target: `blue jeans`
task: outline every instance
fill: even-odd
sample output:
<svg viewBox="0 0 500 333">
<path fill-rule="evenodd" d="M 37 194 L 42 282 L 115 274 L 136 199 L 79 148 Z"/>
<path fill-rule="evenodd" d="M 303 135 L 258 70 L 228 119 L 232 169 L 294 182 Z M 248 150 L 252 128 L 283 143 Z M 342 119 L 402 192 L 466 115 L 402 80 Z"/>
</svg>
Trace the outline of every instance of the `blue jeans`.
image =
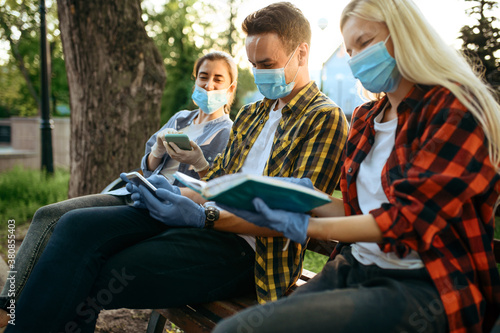
<svg viewBox="0 0 500 333">
<path fill-rule="evenodd" d="M 356 333 L 365 332 L 447 332 L 447 319 L 438 293 L 425 269 L 409 270 L 381 269 L 375 265 L 366 266 L 359 263 L 352 255 L 349 247 L 345 247 L 340 255 L 326 264 L 322 271 L 314 278 L 287 297 L 278 301 L 252 307 L 220 322 L 212 333 L 231 333 L 330 332 Z"/>
<path fill-rule="evenodd" d="M 52 237 L 30 277 L 16 307 L 16 325 L 7 327 L 6 332 L 93 332 L 99 310 L 125 307 L 132 308 L 156 308 L 178 306 L 188 303 L 205 302 L 233 296 L 254 290 L 253 272 L 255 256 L 251 247 L 237 235 L 213 230 L 185 228 L 170 228 L 150 217 L 148 211 L 126 206 L 87 208 L 73 210 L 63 216 L 57 224 Z"/>
<path fill-rule="evenodd" d="M 15 262 L 15 293 L 15 298 L 18 299 L 35 264 L 39 259 L 51 236 L 56 224 L 63 215 L 68 212 L 75 209 L 89 207 L 126 205 L 127 199 L 125 196 L 115 196 L 103 194 L 98 194 L 74 198 L 39 208 L 33 218 L 27 234 L 20 247 L 16 255 Z M 0 308 L 5 309 L 9 302 L 8 292 L 9 294 L 10 283 L 6 283 L 0 294 Z"/>
</svg>

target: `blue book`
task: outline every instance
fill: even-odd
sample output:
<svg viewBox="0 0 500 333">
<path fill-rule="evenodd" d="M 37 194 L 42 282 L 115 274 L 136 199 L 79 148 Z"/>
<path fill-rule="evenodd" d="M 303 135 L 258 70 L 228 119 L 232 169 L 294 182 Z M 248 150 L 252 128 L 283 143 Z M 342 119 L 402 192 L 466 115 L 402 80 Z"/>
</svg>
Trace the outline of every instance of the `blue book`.
<svg viewBox="0 0 500 333">
<path fill-rule="evenodd" d="M 328 195 L 324 193 L 299 185 L 280 180 L 273 177 L 238 173 L 229 175 L 225 175 L 209 181 L 204 182 L 186 175 L 180 172 L 175 172 L 174 177 L 186 186 L 199 193 L 207 200 L 219 202 L 226 205 L 245 210 L 255 211 L 252 201 L 255 197 L 260 197 L 271 209 L 280 209 L 295 212 L 308 212 L 314 208 L 325 204 L 331 201 Z"/>
</svg>

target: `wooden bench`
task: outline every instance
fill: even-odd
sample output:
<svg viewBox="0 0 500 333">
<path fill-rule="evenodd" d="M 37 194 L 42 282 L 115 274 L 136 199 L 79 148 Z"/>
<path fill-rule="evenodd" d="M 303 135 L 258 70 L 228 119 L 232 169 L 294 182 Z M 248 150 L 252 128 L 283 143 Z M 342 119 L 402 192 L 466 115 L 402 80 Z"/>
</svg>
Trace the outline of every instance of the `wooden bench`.
<svg viewBox="0 0 500 333">
<path fill-rule="evenodd" d="M 257 303 L 255 295 L 248 295 L 240 297 L 202 304 L 185 305 L 181 307 L 164 309 L 156 309 L 152 311 L 149 321 L 146 333 L 162 333 L 167 319 L 183 330 L 187 333 L 204 332 L 211 332 L 217 322 Z M 312 251 L 327 256 L 332 252 L 338 242 L 334 241 L 326 241 L 311 239 L 307 245 L 307 251 Z M 302 285 L 315 276 L 316 274 L 303 268 L 302 274 L 295 286 L 291 288 L 290 293 L 297 287 Z M 124 186 L 124 182 L 119 178 L 107 186 L 101 193 L 104 193 Z M 494 251 L 496 263 L 500 264 L 500 239 L 494 239 Z M 496 212 L 496 217 L 500 216 L 500 206 Z"/>
<path fill-rule="evenodd" d="M 147 329 L 147 333 L 162 333 L 167 319 L 183 330 L 187 333 L 202 332 L 211 332 L 217 322 L 224 318 L 232 315 L 250 306 L 257 304 L 254 294 L 241 297 L 208 303 L 200 304 L 186 305 L 181 307 L 164 309 L 157 309 L 152 312 Z M 332 241 L 323 241 L 311 239 L 307 245 L 307 251 L 311 251 L 328 256 L 329 256 L 338 242 Z M 292 289 L 305 283 L 316 274 L 304 269 L 300 278 Z M 495 239 L 494 247 L 496 262 L 500 264 L 500 239 Z"/>
</svg>

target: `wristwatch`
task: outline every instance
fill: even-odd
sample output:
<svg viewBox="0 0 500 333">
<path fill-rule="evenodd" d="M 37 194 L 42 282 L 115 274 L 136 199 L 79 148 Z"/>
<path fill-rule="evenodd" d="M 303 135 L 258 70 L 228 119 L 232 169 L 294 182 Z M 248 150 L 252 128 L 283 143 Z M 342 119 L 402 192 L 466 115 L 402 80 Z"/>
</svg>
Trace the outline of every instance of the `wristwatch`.
<svg viewBox="0 0 500 333">
<path fill-rule="evenodd" d="M 218 220 L 219 218 L 219 210 L 217 207 L 211 206 L 205 206 L 205 214 L 206 218 L 205 220 L 205 224 L 204 228 L 212 229 L 214 226 L 214 222 Z"/>
</svg>

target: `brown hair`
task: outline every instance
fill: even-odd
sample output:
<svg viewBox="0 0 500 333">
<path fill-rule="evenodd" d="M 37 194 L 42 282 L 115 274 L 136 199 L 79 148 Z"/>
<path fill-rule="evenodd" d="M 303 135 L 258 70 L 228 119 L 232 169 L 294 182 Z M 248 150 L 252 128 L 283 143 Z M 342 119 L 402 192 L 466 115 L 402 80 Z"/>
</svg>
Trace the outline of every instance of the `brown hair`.
<svg viewBox="0 0 500 333">
<path fill-rule="evenodd" d="M 276 33 L 283 44 L 289 54 L 301 43 L 305 42 L 310 46 L 311 38 L 311 30 L 309 21 L 305 17 L 300 9 L 288 2 L 278 2 L 261 9 L 247 16 L 242 24 L 243 31 L 249 36 L 267 33 Z"/>
<path fill-rule="evenodd" d="M 213 51 L 199 58 L 196 62 L 194 66 L 192 75 L 193 79 L 197 78 L 199 70 L 202 65 L 206 60 L 213 61 L 217 61 L 221 60 L 225 61 L 231 81 L 236 87 L 237 83 L 238 75 L 238 69 L 236 64 L 233 58 L 228 53 L 220 51 Z M 231 106 L 234 101 L 235 96 L 236 92 L 236 88 L 232 94 L 230 99 L 224 108 L 226 114 L 230 113 Z"/>
</svg>

